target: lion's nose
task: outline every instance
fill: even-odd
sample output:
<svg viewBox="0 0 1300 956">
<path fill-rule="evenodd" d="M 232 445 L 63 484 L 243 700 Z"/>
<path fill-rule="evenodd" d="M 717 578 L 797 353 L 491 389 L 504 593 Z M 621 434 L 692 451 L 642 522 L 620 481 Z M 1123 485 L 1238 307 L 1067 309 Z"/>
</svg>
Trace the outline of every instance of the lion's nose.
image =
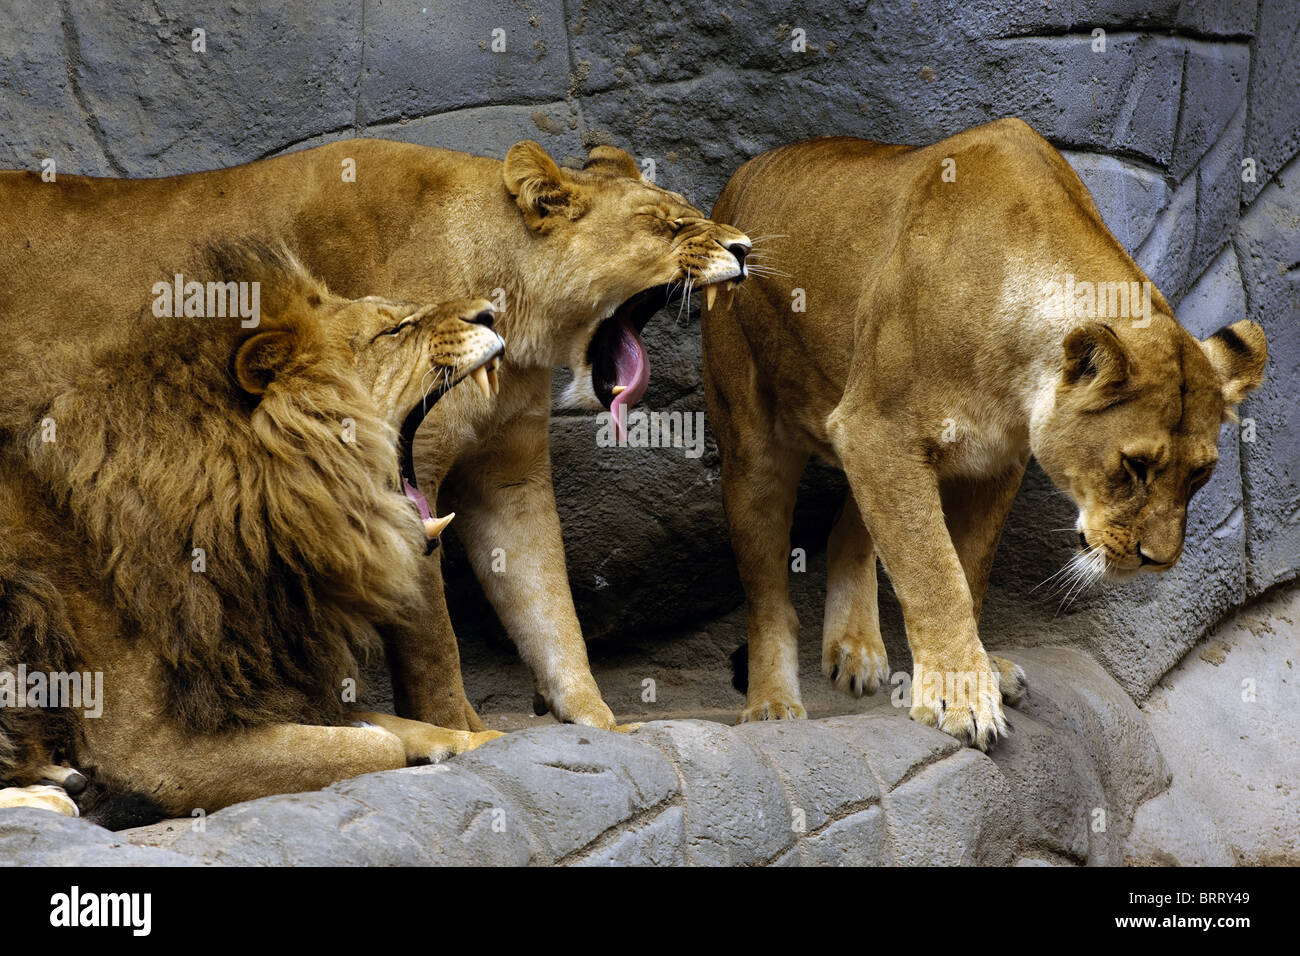
<svg viewBox="0 0 1300 956">
<path fill-rule="evenodd" d="M 742 276 L 745 272 L 745 259 L 751 247 L 748 243 L 736 241 L 727 245 L 726 248 L 736 259 L 742 271 Z"/>
<path fill-rule="evenodd" d="M 472 323 L 482 325 L 490 329 L 494 327 L 495 313 L 493 310 L 485 309 L 467 321 Z"/>
</svg>

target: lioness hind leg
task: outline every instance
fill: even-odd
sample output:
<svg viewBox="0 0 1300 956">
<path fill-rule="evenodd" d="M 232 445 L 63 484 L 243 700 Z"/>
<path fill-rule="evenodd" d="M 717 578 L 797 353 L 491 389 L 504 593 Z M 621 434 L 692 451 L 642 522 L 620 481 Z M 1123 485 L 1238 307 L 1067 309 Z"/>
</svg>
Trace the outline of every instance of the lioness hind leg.
<svg viewBox="0 0 1300 956">
<path fill-rule="evenodd" d="M 790 452 L 774 440 L 739 454 L 724 456 L 722 474 L 723 496 L 739 572 L 747 600 L 748 682 L 745 707 L 739 721 L 799 718 L 807 716 L 800 697 L 798 674 L 798 620 L 788 593 L 789 534 L 798 482 L 807 457 Z"/>
<path fill-rule="evenodd" d="M 474 749 L 491 740 L 504 736 L 503 732 L 487 730 L 477 732 L 453 730 L 390 715 L 372 712 L 360 712 L 353 715 L 357 719 L 381 728 L 397 736 L 402 742 L 408 764 L 436 763 L 449 757 Z"/>
<path fill-rule="evenodd" d="M 29 787 L 0 789 L 0 809 L 9 808 L 28 807 L 50 811 L 73 817 L 80 816 L 77 804 L 61 787 L 49 785 L 34 785 Z"/>
<path fill-rule="evenodd" d="M 809 457 L 808 451 L 794 446 L 789 435 L 778 434 L 771 394 L 760 394 L 757 384 L 760 378 L 749 343 L 740 325 L 740 315 L 747 307 L 743 298 L 734 309 L 708 310 L 701 332 L 705 399 L 722 461 L 721 480 L 726 517 L 746 602 L 748 651 L 746 704 L 739 721 L 807 716 L 800 699 L 798 675 L 798 620 L 788 592 L 790 532 L 799 479 Z"/>
<path fill-rule="evenodd" d="M 850 493 L 831 534 L 828 546 L 828 581 L 823 630 L 822 670 L 838 690 L 857 696 L 874 693 L 888 682 L 887 654 L 879 627 L 876 562 L 874 545 Z"/>
</svg>

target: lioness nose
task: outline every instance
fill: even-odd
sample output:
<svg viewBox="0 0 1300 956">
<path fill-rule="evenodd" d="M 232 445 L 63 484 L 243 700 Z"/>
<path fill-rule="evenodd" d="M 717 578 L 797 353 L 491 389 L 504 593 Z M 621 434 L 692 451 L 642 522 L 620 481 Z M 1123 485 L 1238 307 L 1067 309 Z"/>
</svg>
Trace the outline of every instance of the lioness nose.
<svg viewBox="0 0 1300 956">
<path fill-rule="evenodd" d="M 490 329 L 494 327 L 495 313 L 491 310 L 485 309 L 469 320 L 471 323 L 482 325 Z"/>
<path fill-rule="evenodd" d="M 749 243 L 734 242 L 726 246 L 727 249 L 736 259 L 743 273 L 746 257 L 750 249 Z"/>
<path fill-rule="evenodd" d="M 1171 566 L 1176 562 L 1179 553 L 1175 553 L 1172 558 L 1162 559 L 1151 556 L 1143 546 L 1139 544 L 1138 549 L 1141 566 L 1153 565 L 1166 567 Z"/>
</svg>

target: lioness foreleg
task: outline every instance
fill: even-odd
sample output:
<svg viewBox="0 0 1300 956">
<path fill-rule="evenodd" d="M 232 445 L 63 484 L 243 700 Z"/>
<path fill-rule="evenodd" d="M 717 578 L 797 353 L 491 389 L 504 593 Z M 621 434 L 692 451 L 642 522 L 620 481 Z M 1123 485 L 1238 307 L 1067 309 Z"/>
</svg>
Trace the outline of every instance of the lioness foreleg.
<svg viewBox="0 0 1300 956">
<path fill-rule="evenodd" d="M 969 479 L 944 482 L 941 489 L 944 511 L 951 536 L 966 574 L 971 593 L 974 615 L 978 621 L 1002 530 L 1022 480 L 1027 460 L 1011 465 L 1004 473 L 993 478 L 977 480 Z M 990 653 L 989 658 L 998 672 L 1003 700 L 1014 705 L 1022 699 L 1027 689 L 1026 678 L 1022 667 Z"/>
<path fill-rule="evenodd" d="M 485 592 L 532 675 L 538 692 L 558 720 L 613 730 L 615 717 L 604 701 L 594 679 L 568 581 L 561 529 L 553 491 L 548 437 L 549 379 L 546 375 L 538 403 L 542 412 L 522 415 L 505 423 L 484 448 L 461 459 L 445 481 L 458 517 L 455 525 Z"/>
<path fill-rule="evenodd" d="M 846 499 L 828 542 L 828 580 L 823 629 L 823 671 L 837 689 L 857 696 L 874 693 L 888 682 L 887 654 L 880 631 L 877 597 L 878 590 L 875 549 L 870 535 L 862 521 L 851 492 Z"/>
<path fill-rule="evenodd" d="M 899 424 L 878 420 L 870 410 L 846 414 L 843 406 L 830 416 L 830 432 L 856 500 L 890 577 L 902 608 L 913 659 L 911 718 L 936 726 L 955 737 L 986 750 L 1007 728 L 1002 709 L 998 675 L 979 641 L 968 581 L 946 525 L 937 475 L 923 457 L 897 453 Z"/>
</svg>

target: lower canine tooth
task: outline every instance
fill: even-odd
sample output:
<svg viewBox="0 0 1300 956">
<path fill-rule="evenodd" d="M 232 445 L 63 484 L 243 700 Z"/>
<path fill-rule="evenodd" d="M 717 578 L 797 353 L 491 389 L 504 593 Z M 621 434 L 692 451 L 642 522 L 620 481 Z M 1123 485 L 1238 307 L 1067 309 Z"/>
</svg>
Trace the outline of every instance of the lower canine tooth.
<svg viewBox="0 0 1300 956">
<path fill-rule="evenodd" d="M 627 386 L 619 385 L 613 387 L 611 391 L 613 396 L 617 396 L 621 393 L 626 390 Z"/>
<path fill-rule="evenodd" d="M 711 284 L 705 287 L 705 293 L 706 305 L 711 311 L 713 308 L 717 292 L 717 284 Z"/>
<path fill-rule="evenodd" d="M 438 538 L 441 534 L 450 524 L 455 517 L 455 513 L 453 512 L 441 518 L 436 518 L 432 517 L 424 520 L 423 524 L 427 539 L 432 540 Z"/>
<path fill-rule="evenodd" d="M 470 374 L 473 380 L 485 397 L 491 398 L 492 393 L 488 372 L 484 366 L 479 366 Z"/>
</svg>

